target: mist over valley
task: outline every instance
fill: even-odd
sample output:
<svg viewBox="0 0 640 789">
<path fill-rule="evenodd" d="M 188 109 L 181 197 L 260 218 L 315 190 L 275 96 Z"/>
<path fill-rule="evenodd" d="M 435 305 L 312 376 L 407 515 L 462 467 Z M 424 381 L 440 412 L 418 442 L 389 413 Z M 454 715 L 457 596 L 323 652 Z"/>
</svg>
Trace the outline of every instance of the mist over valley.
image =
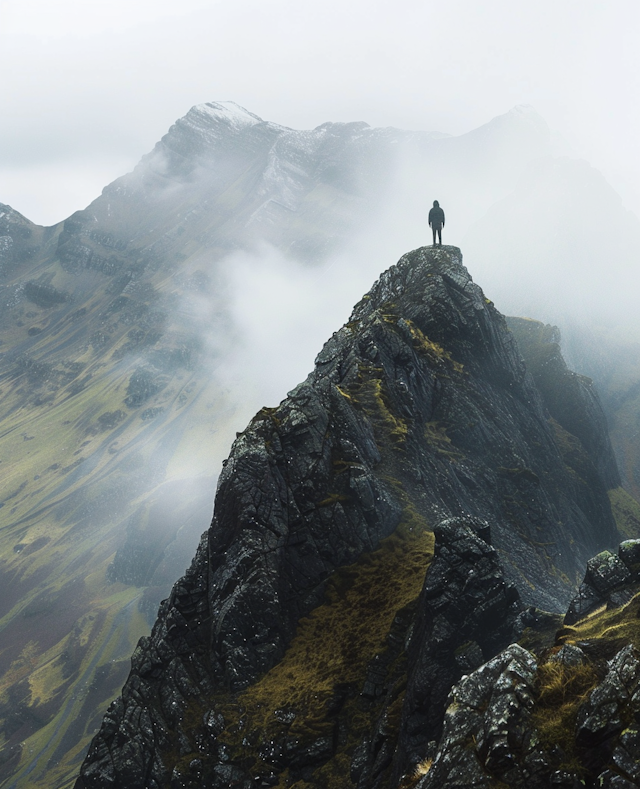
<svg viewBox="0 0 640 789">
<path fill-rule="evenodd" d="M 543 551 L 534 548 L 538 598 L 523 599 L 559 614 L 569 602 L 586 560 L 613 543 L 624 519 L 630 536 L 640 536 L 640 425 L 640 340 L 636 319 L 640 224 L 599 171 L 572 155 L 532 107 L 520 106 L 463 135 L 372 127 L 363 122 L 325 124 L 301 132 L 261 118 L 230 101 L 195 105 L 130 172 L 108 185 L 93 203 L 53 227 L 37 226 L 7 205 L 0 205 L 0 633 L 0 771 L 6 787 L 62 787 L 74 780 L 105 710 L 125 682 L 136 643 L 155 623 L 158 606 L 188 567 L 211 520 L 216 484 L 231 446 L 257 412 L 276 408 L 314 368 L 314 359 L 379 276 L 410 250 L 429 245 L 428 210 L 437 197 L 447 214 L 443 243 L 461 248 L 467 270 L 499 313 L 532 320 L 508 323 L 545 406 L 563 432 L 577 438 L 597 473 L 597 501 L 587 500 L 578 482 L 571 508 L 579 547 L 542 590 Z M 429 447 L 444 468 L 457 459 L 445 421 L 431 420 Z M 444 494 L 420 514 L 429 521 L 459 512 Z M 371 532 L 369 550 L 392 533 L 390 518 Z M 513 484 L 520 465 L 486 461 Z M 525 564 L 519 558 L 504 572 L 515 587 Z M 355 550 L 330 561 L 332 571 L 358 558 Z M 564 457 L 562 475 L 583 474 Z M 578 533 L 586 522 L 594 533 L 581 542 Z M 519 555 L 505 537 L 498 549 Z M 444 356 L 432 364 L 454 364 Z"/>
</svg>

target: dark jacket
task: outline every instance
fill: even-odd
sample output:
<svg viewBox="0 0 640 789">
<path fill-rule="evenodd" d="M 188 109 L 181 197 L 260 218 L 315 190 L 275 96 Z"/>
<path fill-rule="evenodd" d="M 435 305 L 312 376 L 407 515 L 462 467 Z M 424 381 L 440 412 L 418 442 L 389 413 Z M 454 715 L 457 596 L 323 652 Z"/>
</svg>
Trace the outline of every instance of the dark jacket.
<svg viewBox="0 0 640 789">
<path fill-rule="evenodd" d="M 429 213 L 428 218 L 428 222 L 430 227 L 437 229 L 445 226 L 445 216 L 444 212 L 442 208 L 438 206 L 439 207 L 432 207 Z"/>
</svg>

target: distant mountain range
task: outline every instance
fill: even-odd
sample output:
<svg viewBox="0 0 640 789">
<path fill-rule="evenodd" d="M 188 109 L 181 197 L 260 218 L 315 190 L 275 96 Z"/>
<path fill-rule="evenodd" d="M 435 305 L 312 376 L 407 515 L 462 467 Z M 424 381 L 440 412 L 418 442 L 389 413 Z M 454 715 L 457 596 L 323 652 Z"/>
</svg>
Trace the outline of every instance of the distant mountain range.
<svg viewBox="0 0 640 789">
<path fill-rule="evenodd" d="M 326 123 L 311 131 L 296 131 L 265 121 L 230 102 L 201 104 L 182 117 L 132 172 L 112 182 L 90 206 L 51 228 L 38 227 L 7 206 L 0 205 L 0 628 L 0 714 L 3 786 L 61 788 L 77 770 L 104 707 L 124 683 L 133 646 L 148 629 L 160 601 L 191 560 L 200 534 L 210 523 L 216 477 L 234 435 L 269 398 L 285 398 L 278 382 L 307 369 L 323 338 L 336 329 L 336 313 L 349 310 L 389 261 L 430 238 L 425 218 L 432 200 L 438 198 L 448 215 L 444 238 L 464 244 L 466 262 L 500 309 L 561 324 L 573 363 L 609 386 L 611 358 L 640 359 L 633 346 L 622 351 L 612 324 L 611 292 L 619 297 L 620 326 L 626 325 L 640 246 L 640 228 L 601 176 L 585 163 L 557 156 L 553 135 L 535 111 L 520 107 L 463 136 L 373 128 L 364 123 Z M 628 364 L 603 394 L 625 483 L 635 493 L 639 441 L 629 425 L 640 406 L 640 361 Z M 314 298 L 311 311 L 264 349 L 259 340 L 290 306 L 279 292 L 290 283 L 292 304 L 300 282 Z M 587 307 L 591 332 L 613 344 L 601 359 L 581 337 Z M 265 314 L 264 326 L 242 320 L 258 304 Z M 264 282 L 264 293 L 243 302 L 254 281 Z M 244 369 L 253 346 L 259 349 L 260 363 Z"/>
</svg>

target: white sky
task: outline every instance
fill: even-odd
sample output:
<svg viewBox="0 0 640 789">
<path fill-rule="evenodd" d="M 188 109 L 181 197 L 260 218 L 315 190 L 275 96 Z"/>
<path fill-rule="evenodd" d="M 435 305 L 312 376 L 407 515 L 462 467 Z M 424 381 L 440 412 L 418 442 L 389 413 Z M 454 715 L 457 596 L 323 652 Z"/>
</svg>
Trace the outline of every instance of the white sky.
<svg viewBox="0 0 640 789">
<path fill-rule="evenodd" d="M 366 120 L 369 124 L 463 133 L 520 103 L 532 104 L 575 150 L 604 172 L 632 209 L 640 210 L 640 113 L 638 99 L 640 72 L 640 3 L 636 0 L 482 0 L 203 0 L 0 0 L 0 199 L 43 225 L 59 221 L 97 196 L 104 185 L 127 170 L 196 102 L 231 99 L 267 119 L 297 128 L 310 128 L 326 121 Z"/>
</svg>

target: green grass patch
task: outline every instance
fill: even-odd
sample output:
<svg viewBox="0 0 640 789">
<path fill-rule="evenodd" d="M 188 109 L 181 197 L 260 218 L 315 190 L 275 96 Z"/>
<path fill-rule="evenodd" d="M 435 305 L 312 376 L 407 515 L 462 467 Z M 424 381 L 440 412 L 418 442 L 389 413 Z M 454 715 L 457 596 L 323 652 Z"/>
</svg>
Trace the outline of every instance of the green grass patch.
<svg viewBox="0 0 640 789">
<path fill-rule="evenodd" d="M 374 407 L 369 411 L 369 415 L 384 423 L 390 438 L 397 443 L 401 443 L 405 441 L 408 433 L 408 427 L 406 421 L 394 414 L 390 407 L 382 378 L 369 378 L 363 382 L 360 392 L 360 398 L 370 403 Z"/>
<path fill-rule="evenodd" d="M 549 751 L 558 754 L 561 760 L 555 767 L 585 776 L 589 773 L 585 765 L 585 753 L 576 748 L 575 737 L 577 713 L 594 689 L 604 678 L 607 669 L 606 664 L 620 649 L 630 643 L 640 649 L 640 593 L 636 595 L 626 606 L 610 610 L 602 607 L 571 627 L 565 626 L 556 632 L 556 645 L 551 652 L 557 651 L 560 644 L 573 644 L 583 647 L 588 656 L 583 664 L 572 666 L 548 660 L 540 664 L 537 673 L 538 696 L 532 716 L 542 746 Z"/>
<path fill-rule="evenodd" d="M 575 747 L 575 729 L 578 710 L 601 679 L 594 665 L 587 663 L 575 666 L 570 666 L 560 662 L 551 661 L 542 664 L 538 667 L 537 678 L 539 694 L 532 719 L 540 738 L 541 744 L 548 749 L 559 747 L 563 750 L 565 763 L 561 766 L 565 768 L 571 766 L 575 769 L 580 764 Z"/>
<path fill-rule="evenodd" d="M 600 608 L 572 626 L 563 629 L 565 643 L 575 643 L 587 640 L 599 640 L 602 653 L 608 659 L 623 646 L 630 643 L 640 650 L 640 594 L 636 594 L 628 604 L 622 607 L 609 610 Z"/>
<path fill-rule="evenodd" d="M 425 573 L 433 555 L 433 536 L 431 532 L 416 534 L 401 529 L 384 541 L 377 551 L 364 555 L 357 563 L 337 571 L 327 584 L 326 601 L 300 622 L 297 633 L 282 661 L 238 700 L 244 705 L 253 706 L 264 725 L 268 725 L 274 710 L 286 706 L 306 712 L 323 706 L 319 699 L 328 700 L 337 684 L 361 681 L 367 664 L 375 654 L 385 648 L 385 638 L 396 612 L 417 597 L 423 584 Z M 307 724 L 293 722 L 292 731 Z"/>
</svg>

